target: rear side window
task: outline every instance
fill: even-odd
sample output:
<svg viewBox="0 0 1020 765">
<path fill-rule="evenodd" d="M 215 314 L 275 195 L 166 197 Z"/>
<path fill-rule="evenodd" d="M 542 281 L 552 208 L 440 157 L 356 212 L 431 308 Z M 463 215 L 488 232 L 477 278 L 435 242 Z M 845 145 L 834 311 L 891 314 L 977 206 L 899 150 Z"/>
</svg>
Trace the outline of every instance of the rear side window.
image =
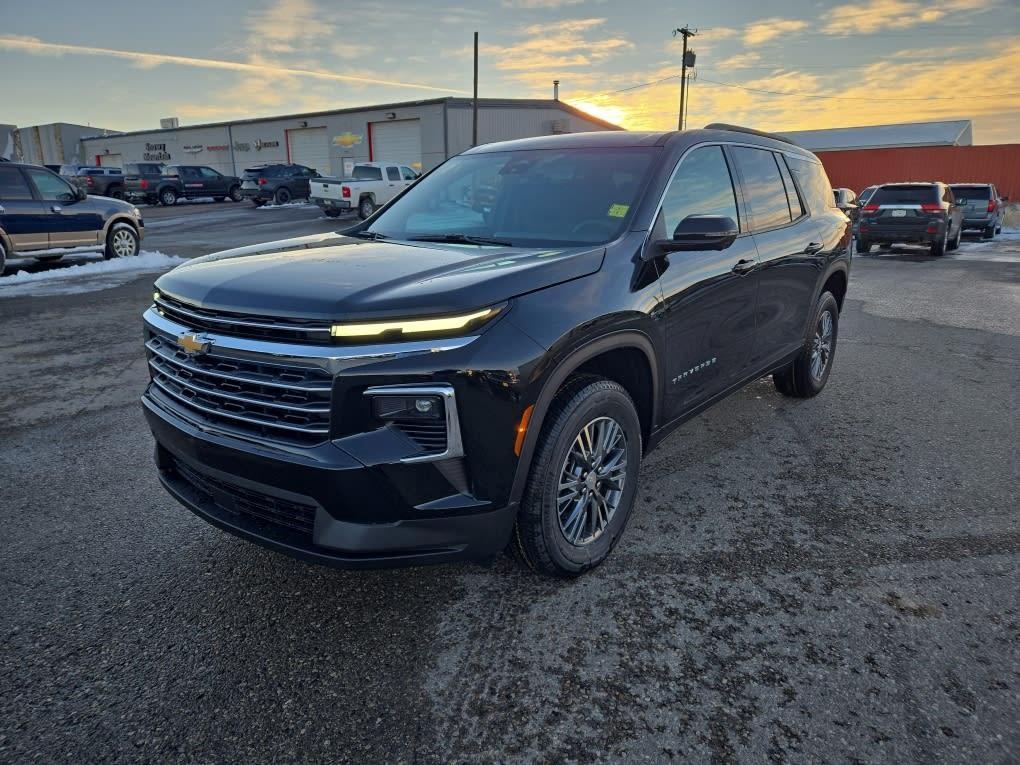
<svg viewBox="0 0 1020 765">
<path fill-rule="evenodd" d="M 32 193 L 24 177 L 18 168 L 14 167 L 5 167 L 0 164 L 0 200 L 28 200 L 32 199 Z"/>
<path fill-rule="evenodd" d="M 939 202 L 940 198 L 936 186 L 926 185 L 908 185 L 904 186 L 893 186 L 879 187 L 868 201 L 872 204 L 883 205 L 917 205 L 921 204 Z"/>
<path fill-rule="evenodd" d="M 400 169 L 401 175 L 403 180 L 415 180 L 418 176 L 412 169 L 405 166 L 402 166 Z"/>
<path fill-rule="evenodd" d="M 790 207 L 778 165 L 772 152 L 766 150 L 742 147 L 733 147 L 732 151 L 741 174 L 746 200 L 750 206 L 754 229 L 763 230 L 789 223 L 791 219 Z"/>
<path fill-rule="evenodd" d="M 387 175 L 387 179 L 394 181 L 400 180 L 400 173 L 397 167 L 390 166 L 386 168 Z"/>
<path fill-rule="evenodd" d="M 952 190 L 956 198 L 962 203 L 963 200 L 987 200 L 991 199 L 991 191 L 990 187 L 972 186 L 951 186 Z"/>
<path fill-rule="evenodd" d="M 368 181 L 375 180 L 382 180 L 382 172 L 381 168 L 370 166 L 359 165 L 354 167 L 352 178 L 355 180 L 364 180 Z"/>
<path fill-rule="evenodd" d="M 175 167 L 169 167 L 165 169 L 163 174 L 169 177 L 179 177 L 180 173 L 179 172 L 179 168 Z"/>
<path fill-rule="evenodd" d="M 783 181 L 792 218 L 796 220 L 806 213 L 789 169 L 783 156 L 777 154 L 775 156 Z"/>
<path fill-rule="evenodd" d="M 719 215 L 729 217 L 735 222 L 739 222 L 732 180 L 721 146 L 707 146 L 694 150 L 684 158 L 670 184 L 663 202 L 662 212 L 667 236 L 671 236 L 680 222 L 689 215 Z"/>
<path fill-rule="evenodd" d="M 831 184 L 821 163 L 788 155 L 784 158 L 805 197 L 804 201 L 811 212 L 818 214 L 826 209 L 835 207 L 835 201 L 832 191 Z"/>
</svg>

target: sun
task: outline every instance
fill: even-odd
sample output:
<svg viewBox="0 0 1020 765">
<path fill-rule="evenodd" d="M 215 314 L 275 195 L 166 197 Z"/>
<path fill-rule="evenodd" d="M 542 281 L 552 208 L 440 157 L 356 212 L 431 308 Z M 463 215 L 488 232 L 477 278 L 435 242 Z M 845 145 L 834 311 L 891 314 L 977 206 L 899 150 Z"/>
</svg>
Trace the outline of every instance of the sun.
<svg viewBox="0 0 1020 765">
<path fill-rule="evenodd" d="M 593 116 L 619 126 L 624 127 L 630 115 L 625 108 L 607 103 L 598 103 L 582 100 L 571 100 L 569 104 Z"/>
</svg>

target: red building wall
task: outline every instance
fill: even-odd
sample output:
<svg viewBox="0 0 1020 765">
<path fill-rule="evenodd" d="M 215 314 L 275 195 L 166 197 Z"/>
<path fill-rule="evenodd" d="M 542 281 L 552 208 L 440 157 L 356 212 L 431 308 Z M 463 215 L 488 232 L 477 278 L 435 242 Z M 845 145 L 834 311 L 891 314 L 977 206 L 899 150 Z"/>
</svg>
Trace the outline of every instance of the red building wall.
<svg viewBox="0 0 1020 765">
<path fill-rule="evenodd" d="M 1003 145 L 890 148 L 815 152 L 825 167 L 833 188 L 846 187 L 858 192 L 867 186 L 898 181 L 943 181 L 948 183 L 981 182 L 995 183 L 1001 195 L 1009 196 L 1011 202 L 1020 202 L 1020 144 L 1001 144 Z"/>
</svg>

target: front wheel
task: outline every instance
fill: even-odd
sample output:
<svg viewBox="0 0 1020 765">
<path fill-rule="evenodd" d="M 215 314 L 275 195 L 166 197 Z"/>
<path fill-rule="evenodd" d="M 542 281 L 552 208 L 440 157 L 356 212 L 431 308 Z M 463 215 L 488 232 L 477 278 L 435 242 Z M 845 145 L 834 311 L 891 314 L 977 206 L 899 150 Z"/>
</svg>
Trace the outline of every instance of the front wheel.
<svg viewBox="0 0 1020 765">
<path fill-rule="evenodd" d="M 124 200 L 124 194 L 122 186 L 112 186 L 108 191 L 108 196 L 115 199 L 120 200 Z"/>
<path fill-rule="evenodd" d="M 375 210 L 375 205 L 370 198 L 367 197 L 362 199 L 359 205 L 359 217 L 363 220 L 371 216 Z"/>
<path fill-rule="evenodd" d="M 614 381 L 586 375 L 571 379 L 557 395 L 543 424 L 517 519 L 512 542 L 521 558 L 534 570 L 551 576 L 574 577 L 600 564 L 606 558 L 624 530 L 634 504 L 641 453 L 641 425 L 633 402 L 625 389 Z"/>
<path fill-rule="evenodd" d="M 286 187 L 282 187 L 277 189 L 274 195 L 273 202 L 276 205 L 283 205 L 288 204 L 291 200 L 291 192 Z"/>
<path fill-rule="evenodd" d="M 947 249 L 951 251 L 954 251 L 958 249 L 960 245 L 962 237 L 962 226 L 957 232 L 955 236 L 948 244 Z"/>
<path fill-rule="evenodd" d="M 105 259 L 129 257 L 138 255 L 140 241 L 137 233 L 131 225 L 126 223 L 117 223 L 110 230 L 107 236 L 104 254 Z"/>
<path fill-rule="evenodd" d="M 0 241 L 0 276 L 2 276 L 6 267 L 6 259 L 7 255 L 2 241 Z"/>
<path fill-rule="evenodd" d="M 243 197 L 241 189 L 239 185 L 234 185 L 230 187 L 228 192 L 228 196 L 231 201 L 237 203 L 242 201 Z"/>
<path fill-rule="evenodd" d="M 839 309 L 837 301 L 831 293 L 825 291 L 819 298 L 813 316 L 812 328 L 797 358 L 783 369 L 773 374 L 773 381 L 777 390 L 785 396 L 807 398 L 817 395 L 825 387 L 831 368 L 835 352 L 838 333 Z"/>
<path fill-rule="evenodd" d="M 856 243 L 856 249 L 858 254 L 867 254 L 870 252 L 872 244 L 868 240 L 858 239 Z"/>
</svg>

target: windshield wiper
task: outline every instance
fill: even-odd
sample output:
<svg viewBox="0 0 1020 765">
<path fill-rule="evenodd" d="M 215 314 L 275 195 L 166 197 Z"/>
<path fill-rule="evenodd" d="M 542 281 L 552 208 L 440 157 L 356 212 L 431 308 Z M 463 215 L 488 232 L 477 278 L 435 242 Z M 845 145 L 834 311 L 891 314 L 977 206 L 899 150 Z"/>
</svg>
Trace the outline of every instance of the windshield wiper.
<svg viewBox="0 0 1020 765">
<path fill-rule="evenodd" d="M 462 233 L 448 233 L 446 234 L 439 234 L 408 237 L 408 241 L 415 241 L 472 244 L 477 245 L 501 246 L 512 247 L 512 242 L 502 239 L 471 235 Z"/>
<path fill-rule="evenodd" d="M 390 237 L 382 233 L 369 231 L 365 230 L 346 235 L 348 236 L 372 240 L 378 240 L 389 239 Z"/>
</svg>

